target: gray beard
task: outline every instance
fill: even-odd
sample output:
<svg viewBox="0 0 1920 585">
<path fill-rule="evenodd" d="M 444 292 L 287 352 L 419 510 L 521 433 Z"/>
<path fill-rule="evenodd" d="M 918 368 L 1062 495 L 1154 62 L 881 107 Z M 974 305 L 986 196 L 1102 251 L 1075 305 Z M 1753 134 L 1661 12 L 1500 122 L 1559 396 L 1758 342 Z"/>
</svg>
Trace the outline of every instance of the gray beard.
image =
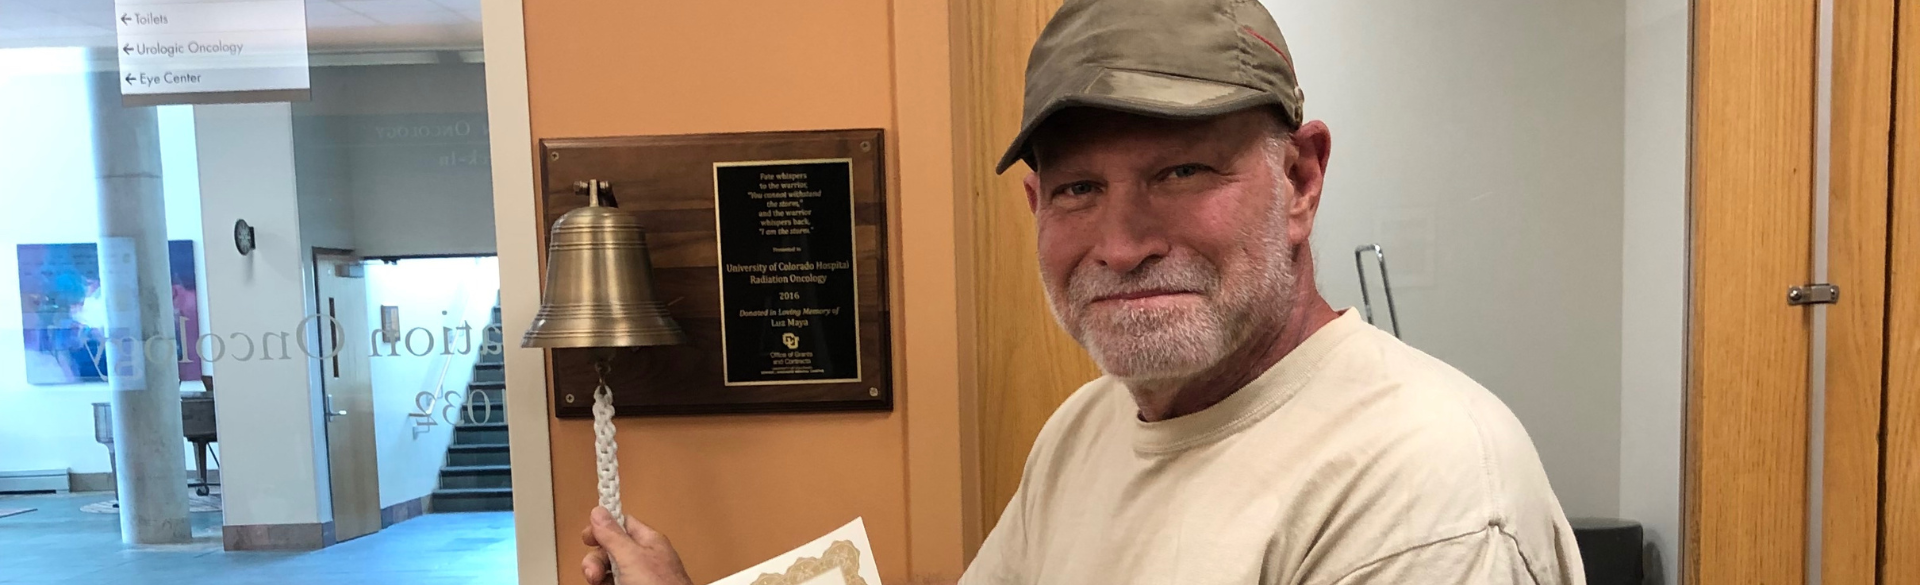
<svg viewBox="0 0 1920 585">
<path fill-rule="evenodd" d="M 1164 258 L 1121 276 L 1089 264 L 1075 268 L 1064 291 L 1053 290 L 1051 275 L 1045 275 L 1044 287 L 1055 319 L 1090 355 L 1102 371 L 1134 386 L 1164 386 L 1208 372 L 1243 346 L 1261 328 L 1279 327 L 1291 310 L 1297 278 L 1292 261 L 1293 248 L 1287 244 L 1287 220 L 1284 204 L 1276 204 L 1266 224 L 1242 230 L 1241 241 L 1259 241 L 1258 256 L 1238 274 L 1224 274 L 1220 267 L 1197 256 Z M 1203 290 L 1205 305 L 1195 310 L 1135 310 L 1105 317 L 1087 315 L 1089 300 L 1111 292 L 1149 288 L 1182 288 Z"/>
</svg>

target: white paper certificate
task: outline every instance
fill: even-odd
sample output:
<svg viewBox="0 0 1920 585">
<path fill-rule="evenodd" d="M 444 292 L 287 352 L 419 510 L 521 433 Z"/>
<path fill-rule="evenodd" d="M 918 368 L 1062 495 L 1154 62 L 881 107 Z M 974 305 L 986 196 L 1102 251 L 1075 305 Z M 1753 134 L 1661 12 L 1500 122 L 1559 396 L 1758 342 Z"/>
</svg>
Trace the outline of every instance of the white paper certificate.
<svg viewBox="0 0 1920 585">
<path fill-rule="evenodd" d="M 847 524 L 815 540 L 760 564 L 713 583 L 712 585 L 882 585 L 872 556 L 871 547 L 861 518 L 857 518 Z"/>
</svg>

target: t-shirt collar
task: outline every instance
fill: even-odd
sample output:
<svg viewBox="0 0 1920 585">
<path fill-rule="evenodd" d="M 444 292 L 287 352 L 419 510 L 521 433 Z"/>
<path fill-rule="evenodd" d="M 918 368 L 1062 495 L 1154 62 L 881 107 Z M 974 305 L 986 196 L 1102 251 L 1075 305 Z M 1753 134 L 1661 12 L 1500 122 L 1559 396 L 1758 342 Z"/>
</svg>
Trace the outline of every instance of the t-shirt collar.
<svg viewBox="0 0 1920 585">
<path fill-rule="evenodd" d="M 1276 411 L 1318 372 L 1325 357 L 1337 346 L 1352 335 L 1370 327 L 1355 310 L 1347 309 L 1342 315 L 1321 328 L 1258 377 L 1220 402 L 1198 412 L 1166 420 L 1147 422 L 1133 416 L 1135 451 L 1143 455 L 1165 455 L 1214 442 L 1241 431 Z"/>
</svg>

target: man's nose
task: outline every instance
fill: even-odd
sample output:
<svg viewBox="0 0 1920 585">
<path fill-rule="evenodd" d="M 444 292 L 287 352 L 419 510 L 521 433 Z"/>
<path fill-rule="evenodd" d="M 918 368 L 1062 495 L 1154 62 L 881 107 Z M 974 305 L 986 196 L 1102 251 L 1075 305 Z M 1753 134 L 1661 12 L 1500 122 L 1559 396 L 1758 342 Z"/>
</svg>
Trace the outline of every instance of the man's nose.
<svg viewBox="0 0 1920 585">
<path fill-rule="evenodd" d="M 1125 192 L 1112 192 L 1100 210 L 1097 226 L 1097 239 L 1089 258 L 1108 270 L 1123 274 L 1130 273 L 1145 264 L 1165 256 L 1170 247 L 1162 231 L 1164 219 L 1155 212 L 1150 198 L 1132 189 Z"/>
</svg>

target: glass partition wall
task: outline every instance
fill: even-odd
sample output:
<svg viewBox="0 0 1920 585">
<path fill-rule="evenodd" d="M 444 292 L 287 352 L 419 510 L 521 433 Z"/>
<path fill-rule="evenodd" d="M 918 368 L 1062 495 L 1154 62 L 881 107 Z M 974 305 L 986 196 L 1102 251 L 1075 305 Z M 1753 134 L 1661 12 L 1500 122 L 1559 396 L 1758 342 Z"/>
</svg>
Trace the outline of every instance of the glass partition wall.
<svg viewBox="0 0 1920 585">
<path fill-rule="evenodd" d="M 255 18 L 288 2 L 146 5 L 0 0 L 0 191 L 0 432 L 0 579 L 32 583 L 223 582 L 504 583 L 516 580 L 511 496 L 485 86 L 478 0 L 315 0 L 291 3 L 305 22 L 308 93 L 276 101 L 218 93 L 174 99 L 182 105 L 126 105 L 121 94 L 144 82 L 117 57 L 160 50 L 174 41 L 122 42 L 137 25 L 187 27 L 202 17 Z M 275 41 L 181 36 L 178 46 L 226 47 L 236 56 Z"/>
</svg>

